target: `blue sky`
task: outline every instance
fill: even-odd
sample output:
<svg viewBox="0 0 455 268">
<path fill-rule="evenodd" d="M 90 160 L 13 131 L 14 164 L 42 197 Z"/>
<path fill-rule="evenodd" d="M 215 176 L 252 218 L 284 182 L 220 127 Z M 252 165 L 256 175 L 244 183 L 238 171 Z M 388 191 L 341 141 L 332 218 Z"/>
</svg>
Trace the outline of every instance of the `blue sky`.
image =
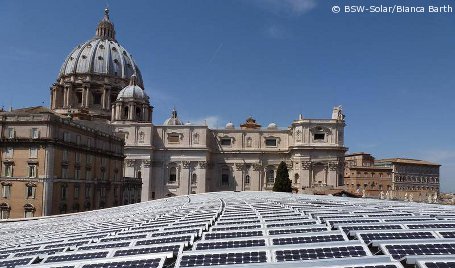
<svg viewBox="0 0 455 268">
<path fill-rule="evenodd" d="M 115 1 L 50 1 L 2 1 L 0 11 L 0 60 L 2 64 L 0 75 L 0 105 L 17 107 L 49 104 L 49 88 L 55 80 L 63 60 L 74 47 L 92 37 L 106 5 L 110 7 L 112 20 L 116 26 L 117 39 L 134 57 L 142 72 L 146 89 L 154 107 L 154 122 L 160 124 L 168 117 L 174 105 L 184 121 L 207 121 L 213 126 L 223 127 L 230 120 L 237 126 L 251 114 L 263 125 L 274 122 L 285 128 L 301 113 L 308 118 L 329 118 L 333 106 L 342 105 L 347 116 L 346 143 L 351 152 L 363 151 L 372 153 L 376 158 L 393 157 L 417 158 L 441 163 L 441 182 L 443 191 L 455 191 L 455 18 L 454 14 L 332 14 L 331 5 L 363 4 L 367 5 L 394 4 L 419 5 L 454 4 L 448 0 L 432 1 L 350 0 L 336 1 L 300 0 L 269 0 Z"/>
</svg>

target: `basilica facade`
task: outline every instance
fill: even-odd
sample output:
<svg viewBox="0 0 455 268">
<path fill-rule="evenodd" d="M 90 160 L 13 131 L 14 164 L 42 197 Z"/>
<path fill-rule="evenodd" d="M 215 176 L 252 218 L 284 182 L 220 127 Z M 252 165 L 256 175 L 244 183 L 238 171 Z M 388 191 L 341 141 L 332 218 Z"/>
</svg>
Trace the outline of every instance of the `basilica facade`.
<svg viewBox="0 0 455 268">
<path fill-rule="evenodd" d="M 163 124 L 152 121 L 153 108 L 147 92 L 153 96 L 153 89 L 145 90 L 141 72 L 129 52 L 118 43 L 114 26 L 106 8 L 104 16 L 97 28 L 95 37 L 75 47 L 66 58 L 61 68 L 57 79 L 51 88 L 51 108 L 54 112 L 72 117 L 101 122 L 111 126 L 114 132 L 125 140 L 124 177 L 141 178 L 143 183 L 141 197 L 142 201 L 170 196 L 215 191 L 235 190 L 242 191 L 264 191 L 272 189 L 278 165 L 282 160 L 287 163 L 293 186 L 297 191 L 307 187 L 343 185 L 343 165 L 344 155 L 347 149 L 344 145 L 344 132 L 345 122 L 341 107 L 334 107 L 331 115 L 326 119 L 308 119 L 299 114 L 288 126 L 280 129 L 274 122 L 263 127 L 250 116 L 243 124 L 236 126 L 229 122 L 223 129 L 212 129 L 205 125 L 183 124 L 175 109 Z"/>
</svg>

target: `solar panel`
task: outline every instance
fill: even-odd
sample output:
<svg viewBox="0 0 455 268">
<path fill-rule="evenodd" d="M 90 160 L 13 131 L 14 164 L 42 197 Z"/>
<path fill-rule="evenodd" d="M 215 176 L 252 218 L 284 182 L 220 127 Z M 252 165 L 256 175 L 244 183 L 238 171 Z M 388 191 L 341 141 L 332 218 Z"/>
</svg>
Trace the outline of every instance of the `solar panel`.
<svg viewBox="0 0 455 268">
<path fill-rule="evenodd" d="M 204 234 L 204 235 L 203 239 L 207 240 L 216 239 L 238 238 L 239 237 L 246 237 L 263 236 L 263 232 L 261 231 L 235 231 L 231 232 L 220 232 L 208 233 Z"/>
<path fill-rule="evenodd" d="M 390 232 L 385 232 L 363 233 L 359 233 L 357 234 L 359 239 L 360 239 L 365 242 L 363 243 L 369 244 L 371 241 L 376 240 L 389 240 L 412 239 L 435 239 L 435 235 L 431 232 L 426 231 L 410 232 L 392 232 L 388 231 Z"/>
<path fill-rule="evenodd" d="M 317 232 L 321 232 L 329 230 L 326 228 L 328 227 L 321 227 L 313 228 L 309 227 L 307 228 L 289 229 L 275 229 L 269 230 L 268 234 L 271 235 L 276 235 L 289 234 L 298 233 Z"/>
<path fill-rule="evenodd" d="M 304 236 L 288 237 L 284 237 L 276 238 L 272 239 L 272 244 L 275 245 L 301 244 L 314 243 L 334 242 L 335 241 L 344 241 L 347 239 L 341 234 L 330 234 L 326 235 L 318 235 Z"/>
<path fill-rule="evenodd" d="M 173 245 L 165 245 L 150 247 L 144 247 L 116 250 L 113 256 L 116 257 L 123 256 L 127 256 L 145 254 L 158 253 L 167 252 L 171 252 L 175 255 L 177 255 L 183 248 L 183 244 L 175 244 Z"/>
<path fill-rule="evenodd" d="M 455 241 L 449 242 L 441 242 L 442 240 L 431 242 L 418 242 L 412 243 L 390 244 L 380 245 L 381 249 L 384 254 L 388 254 L 392 256 L 392 258 L 398 260 L 406 256 L 419 255 L 450 255 L 455 254 Z"/>
<path fill-rule="evenodd" d="M 299 248 L 295 249 L 275 250 L 275 257 L 278 262 L 291 261 L 311 260 L 318 259 L 339 258 L 358 257 L 371 255 L 367 250 L 367 249 L 360 245 L 348 245 L 346 246 L 322 247 L 308 248 Z"/>
<path fill-rule="evenodd" d="M 102 263 L 86 264 L 81 267 L 85 268 L 116 268 L 123 267 L 146 267 L 155 268 L 162 267 L 162 259 L 158 258 L 156 259 L 146 259 L 138 260 L 118 261 L 106 262 Z"/>
<path fill-rule="evenodd" d="M 429 223 L 411 224 L 406 224 L 406 226 L 410 229 L 417 229 L 440 228 L 455 228 L 455 223 L 446 223 L 440 222 L 442 223 Z"/>
<path fill-rule="evenodd" d="M 189 235 L 187 236 L 180 236 L 163 238 L 144 240 L 140 240 L 136 242 L 135 246 L 147 245 L 160 244 L 172 243 L 179 242 L 192 242 L 193 238 L 194 237 Z"/>
<path fill-rule="evenodd" d="M 32 258 L 22 258 L 20 259 L 0 260 L 0 267 L 13 268 L 16 266 L 23 265 L 31 264 L 29 263 L 34 259 Z"/>
<path fill-rule="evenodd" d="M 108 256 L 109 251 L 100 251 L 98 252 L 79 253 L 69 254 L 59 255 L 55 255 L 47 257 L 44 261 L 44 263 L 62 262 L 69 261 L 81 260 L 92 259 L 104 258 Z"/>
<path fill-rule="evenodd" d="M 130 242 L 121 242 L 117 243 L 95 244 L 94 245 L 86 246 L 82 246 L 77 248 L 76 250 L 90 250 L 101 249 L 118 248 L 123 247 L 127 247 L 132 243 Z"/>
<path fill-rule="evenodd" d="M 177 267 L 183 267 L 206 266 L 226 265 L 237 264 L 242 264 L 263 263 L 267 262 L 267 255 L 266 251 L 246 251 L 242 252 L 237 252 L 215 253 L 191 254 L 184 254 L 179 261 Z"/>
<path fill-rule="evenodd" d="M 225 249 L 230 248 L 258 247 L 267 245 L 264 239 L 248 239 L 246 240 L 235 240 L 225 241 L 203 242 L 199 242 L 195 244 L 195 249 L 198 250 Z"/>
</svg>

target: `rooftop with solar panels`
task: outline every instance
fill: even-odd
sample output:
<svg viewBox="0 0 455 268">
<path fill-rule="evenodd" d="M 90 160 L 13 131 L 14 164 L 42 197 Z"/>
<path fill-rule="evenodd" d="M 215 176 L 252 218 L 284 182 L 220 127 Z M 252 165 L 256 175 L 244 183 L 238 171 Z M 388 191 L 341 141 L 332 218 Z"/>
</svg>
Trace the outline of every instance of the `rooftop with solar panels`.
<svg viewBox="0 0 455 268">
<path fill-rule="evenodd" d="M 326 196 L 319 196 L 266 192 L 219 192 L 185 196 L 180 196 L 101 210 L 21 221 L 0 222 L 0 267 L 153 267 L 197 267 L 201 266 L 232 267 L 326 267 L 377 268 L 412 267 L 428 268 L 455 267 L 455 207 L 442 205 Z"/>
</svg>

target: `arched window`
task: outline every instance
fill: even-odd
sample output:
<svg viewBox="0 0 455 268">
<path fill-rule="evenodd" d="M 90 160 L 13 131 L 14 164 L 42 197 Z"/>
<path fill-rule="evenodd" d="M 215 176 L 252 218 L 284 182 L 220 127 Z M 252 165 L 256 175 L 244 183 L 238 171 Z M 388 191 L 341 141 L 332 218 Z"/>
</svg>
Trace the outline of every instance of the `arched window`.
<svg viewBox="0 0 455 268">
<path fill-rule="evenodd" d="M 136 107 L 135 112 L 136 116 L 136 120 L 141 120 L 142 118 L 142 114 L 141 109 L 140 107 Z"/>
<path fill-rule="evenodd" d="M 4 203 L 0 204 L 0 219 L 8 219 L 9 217 L 11 208 L 10 207 L 7 203 Z"/>
<path fill-rule="evenodd" d="M 191 180 L 191 184 L 193 185 L 197 184 L 197 174 L 193 173 L 192 176 Z"/>
<path fill-rule="evenodd" d="M 123 112 L 123 117 L 124 119 L 128 118 L 129 110 L 129 108 L 128 107 L 124 107 Z"/>
<path fill-rule="evenodd" d="M 250 184 L 250 177 L 251 176 L 247 175 L 245 177 L 245 184 L 248 185 Z"/>
<path fill-rule="evenodd" d="M 294 176 L 294 182 L 296 185 L 299 181 L 299 175 L 297 172 Z"/>
<path fill-rule="evenodd" d="M 137 174 L 137 178 L 139 178 L 140 180 L 141 176 L 141 171 L 138 171 Z"/>
<path fill-rule="evenodd" d="M 221 183 L 223 185 L 229 185 L 229 169 L 228 167 L 224 167 L 222 168 Z"/>
<path fill-rule="evenodd" d="M 273 184 L 275 180 L 274 175 L 274 171 L 273 169 L 269 169 L 267 172 L 267 184 Z"/>
<path fill-rule="evenodd" d="M 171 167 L 169 171 L 169 183 L 176 183 L 177 179 L 177 171 L 176 167 Z"/>
<path fill-rule="evenodd" d="M 25 204 L 24 207 L 24 216 L 25 218 L 29 218 L 34 217 L 35 208 L 34 207 L 32 204 Z"/>
</svg>

